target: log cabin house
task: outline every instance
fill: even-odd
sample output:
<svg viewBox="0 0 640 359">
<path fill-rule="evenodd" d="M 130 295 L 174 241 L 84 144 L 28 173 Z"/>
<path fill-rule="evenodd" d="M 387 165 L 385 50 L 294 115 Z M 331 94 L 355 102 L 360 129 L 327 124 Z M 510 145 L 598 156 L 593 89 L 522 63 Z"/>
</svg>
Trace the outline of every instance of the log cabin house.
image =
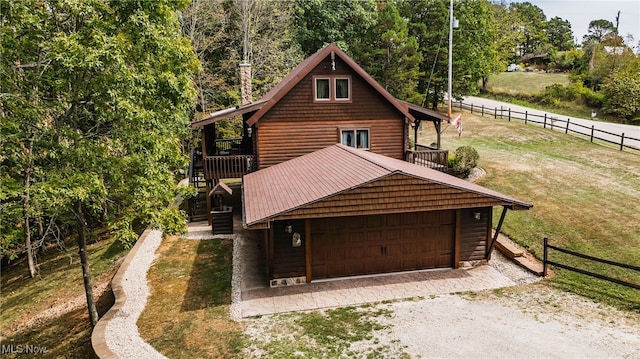
<svg viewBox="0 0 640 359">
<path fill-rule="evenodd" d="M 262 231 L 266 245 L 270 286 L 306 283 L 317 279 L 458 266 L 464 261 L 488 259 L 495 240 L 491 235 L 493 206 L 504 206 L 499 228 L 507 209 L 529 209 L 531 205 L 446 174 L 448 152 L 440 148 L 439 134 L 442 121 L 449 121 L 444 115 L 394 98 L 335 44 L 331 44 L 306 59 L 260 100 L 215 112 L 192 123 L 192 128 L 202 128 L 202 158 L 191 163 L 202 163 L 207 194 L 223 178 L 243 178 L 242 203 L 243 226 L 247 229 Z M 239 140 L 216 139 L 216 122 L 236 116 L 243 117 L 243 136 Z M 432 122 L 437 138 L 435 147 L 417 145 L 417 127 L 423 121 Z M 211 197 L 206 196 L 209 223 L 216 223 Z M 416 147 L 409 149 L 410 129 L 414 130 Z"/>
</svg>

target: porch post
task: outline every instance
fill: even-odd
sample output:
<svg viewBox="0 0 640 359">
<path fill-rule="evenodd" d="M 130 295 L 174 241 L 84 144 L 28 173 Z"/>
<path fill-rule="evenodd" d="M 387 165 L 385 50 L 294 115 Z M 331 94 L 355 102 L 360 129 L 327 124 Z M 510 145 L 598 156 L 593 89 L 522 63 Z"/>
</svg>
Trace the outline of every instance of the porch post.
<svg viewBox="0 0 640 359">
<path fill-rule="evenodd" d="M 436 130 L 437 138 L 436 144 L 438 149 L 441 149 L 441 120 L 435 120 L 434 122 L 434 126 Z"/>
<path fill-rule="evenodd" d="M 507 206 L 503 206 L 503 210 L 497 227 L 492 241 L 489 247 L 485 256 L 489 257 L 496 242 L 503 223 L 508 208 Z"/>
</svg>

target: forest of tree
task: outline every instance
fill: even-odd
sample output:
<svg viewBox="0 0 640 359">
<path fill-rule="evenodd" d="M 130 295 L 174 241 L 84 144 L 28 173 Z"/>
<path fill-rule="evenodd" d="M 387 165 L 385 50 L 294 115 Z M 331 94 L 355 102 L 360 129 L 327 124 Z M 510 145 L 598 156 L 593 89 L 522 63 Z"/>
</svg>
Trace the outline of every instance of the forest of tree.
<svg viewBox="0 0 640 359">
<path fill-rule="evenodd" d="M 447 85 L 449 0 L 280 0 L 165 0 L 143 1 L 75 0 L 0 1 L 0 239 L 0 255 L 4 262 L 26 257 L 29 275 L 38 275 L 37 257 L 51 244 L 77 237 L 89 303 L 91 294 L 90 268 L 86 256 L 86 242 L 96 237 L 96 230 L 106 228 L 124 243 L 133 244 L 141 228 L 150 225 L 161 227 L 168 233 L 184 231 L 184 213 L 170 205 L 180 190 L 176 182 L 182 177 L 192 136 L 188 123 L 196 116 L 240 104 L 239 65 L 243 61 L 252 64 L 254 99 L 263 95 L 304 58 L 330 43 L 336 43 L 397 98 L 434 108 L 443 100 Z M 549 69 L 572 72 L 573 88 L 588 99 L 589 104 L 633 122 L 640 118 L 640 59 L 626 43 L 611 21 L 595 18 L 581 44 L 574 44 L 570 23 L 557 17 L 548 20 L 541 9 L 530 3 L 501 3 L 473 0 L 456 0 L 453 9 L 460 26 L 453 33 L 453 96 L 476 94 L 492 73 L 504 71 L 509 63 L 520 63 L 526 54 L 544 54 Z M 239 128 L 237 122 L 220 122 L 220 135 L 233 136 Z M 90 309 L 92 321 L 96 319 L 95 309 Z"/>
</svg>

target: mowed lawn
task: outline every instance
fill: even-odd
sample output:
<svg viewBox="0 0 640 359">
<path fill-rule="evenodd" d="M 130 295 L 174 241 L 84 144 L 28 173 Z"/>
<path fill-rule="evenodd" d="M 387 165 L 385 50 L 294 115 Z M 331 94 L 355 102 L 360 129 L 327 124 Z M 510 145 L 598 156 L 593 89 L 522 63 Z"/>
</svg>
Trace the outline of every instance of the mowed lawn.
<svg viewBox="0 0 640 359">
<path fill-rule="evenodd" d="M 640 152 L 625 152 L 599 144 L 592 144 L 586 139 L 530 125 L 463 113 L 463 132 L 460 138 L 453 127 L 446 128 L 442 136 L 443 147 L 453 152 L 458 146 L 469 145 L 475 147 L 480 156 L 479 164 L 488 174 L 477 183 L 535 205 L 530 211 L 509 211 L 502 229 L 504 233 L 531 251 L 540 259 L 543 255 L 543 238 L 548 237 L 551 244 L 614 261 L 640 266 Z M 557 276 L 550 284 L 629 310 L 640 311 L 640 291 L 563 270 L 556 270 Z M 640 284 L 638 272 L 591 264 L 554 252 L 549 259 Z M 432 127 L 425 126 L 419 143 L 433 143 L 435 136 Z M 500 209 L 494 209 L 494 226 L 499 221 Z"/>
<path fill-rule="evenodd" d="M 545 87 L 555 84 L 559 84 L 565 86 L 569 84 L 568 75 L 564 73 L 521 72 L 504 72 L 496 74 L 490 76 L 487 86 L 487 90 L 495 94 L 503 93 L 505 94 L 516 95 L 520 94 L 525 95 L 535 95 L 544 91 Z"/>
</svg>

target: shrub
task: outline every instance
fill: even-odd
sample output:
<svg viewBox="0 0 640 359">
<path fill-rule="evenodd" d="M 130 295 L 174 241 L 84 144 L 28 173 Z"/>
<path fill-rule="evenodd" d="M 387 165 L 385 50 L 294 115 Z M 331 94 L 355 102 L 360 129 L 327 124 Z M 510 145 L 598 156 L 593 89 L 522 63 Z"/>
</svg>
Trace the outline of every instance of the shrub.
<svg viewBox="0 0 640 359">
<path fill-rule="evenodd" d="M 458 175 L 462 177 L 466 177 L 470 174 L 471 170 L 477 166 L 477 162 L 479 158 L 479 154 L 473 147 L 469 146 L 458 147 L 455 151 L 455 156 L 452 161 L 452 168 L 454 172 Z"/>
</svg>

